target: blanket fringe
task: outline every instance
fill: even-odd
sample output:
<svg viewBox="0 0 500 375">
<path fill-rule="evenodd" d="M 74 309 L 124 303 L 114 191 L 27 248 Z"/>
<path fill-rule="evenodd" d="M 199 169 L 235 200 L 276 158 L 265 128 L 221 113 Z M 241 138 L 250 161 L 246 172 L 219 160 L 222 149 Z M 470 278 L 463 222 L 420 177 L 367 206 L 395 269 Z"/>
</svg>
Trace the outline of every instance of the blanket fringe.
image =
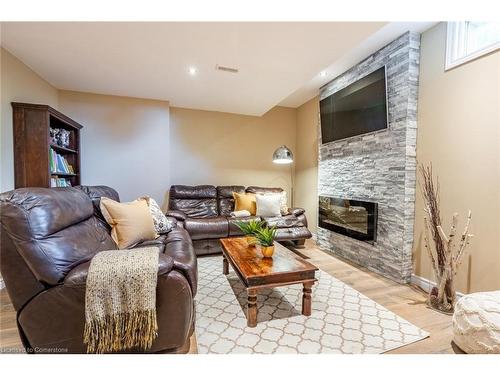
<svg viewBox="0 0 500 375">
<path fill-rule="evenodd" d="M 134 348 L 149 349 L 152 345 L 157 336 L 158 332 L 156 309 L 151 310 L 137 311 L 107 315 L 102 319 L 92 319 L 85 322 L 84 335 L 84 343 L 87 344 L 87 353 L 105 353 L 122 351 Z"/>
</svg>

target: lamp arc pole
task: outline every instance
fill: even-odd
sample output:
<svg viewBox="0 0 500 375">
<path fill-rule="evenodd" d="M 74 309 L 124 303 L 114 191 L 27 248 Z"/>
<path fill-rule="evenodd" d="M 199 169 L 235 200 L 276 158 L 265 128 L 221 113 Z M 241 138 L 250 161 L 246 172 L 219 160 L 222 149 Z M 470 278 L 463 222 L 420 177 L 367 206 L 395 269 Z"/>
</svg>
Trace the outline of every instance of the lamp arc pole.
<svg viewBox="0 0 500 375">
<path fill-rule="evenodd" d="M 285 145 L 281 145 L 274 151 L 273 156 L 273 163 L 278 164 L 289 164 L 290 170 L 290 179 L 291 183 L 290 188 L 290 199 L 291 207 L 295 206 L 294 205 L 294 190 L 293 186 L 294 180 L 294 173 L 292 164 L 293 164 L 294 159 L 292 151 Z"/>
</svg>

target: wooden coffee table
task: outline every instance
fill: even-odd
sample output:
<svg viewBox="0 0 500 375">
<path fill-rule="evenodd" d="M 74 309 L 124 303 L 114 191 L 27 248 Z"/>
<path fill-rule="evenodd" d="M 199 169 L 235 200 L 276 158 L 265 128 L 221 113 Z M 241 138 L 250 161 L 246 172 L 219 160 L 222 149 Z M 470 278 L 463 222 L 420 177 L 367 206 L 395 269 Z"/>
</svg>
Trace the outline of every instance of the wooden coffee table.
<svg viewBox="0 0 500 375">
<path fill-rule="evenodd" d="M 259 289 L 275 287 L 303 283 L 302 314 L 306 316 L 311 315 L 311 290 L 313 285 L 316 281 L 315 272 L 319 269 L 303 259 L 279 243 L 275 243 L 275 250 L 272 258 L 263 258 L 259 248 L 249 246 L 245 237 L 221 238 L 223 253 L 223 272 L 226 276 L 229 271 L 229 262 L 247 290 L 248 303 L 247 308 L 247 325 L 254 328 L 257 323 L 257 293 Z"/>
</svg>

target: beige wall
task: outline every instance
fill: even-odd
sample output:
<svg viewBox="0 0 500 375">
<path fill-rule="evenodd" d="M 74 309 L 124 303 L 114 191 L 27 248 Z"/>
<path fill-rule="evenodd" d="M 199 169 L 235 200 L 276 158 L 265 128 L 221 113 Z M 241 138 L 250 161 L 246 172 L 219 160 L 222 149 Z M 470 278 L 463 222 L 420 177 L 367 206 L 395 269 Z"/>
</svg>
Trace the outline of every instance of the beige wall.
<svg viewBox="0 0 500 375">
<path fill-rule="evenodd" d="M 88 185 L 105 184 L 115 188 L 123 201 L 132 200 L 143 194 L 151 195 L 161 205 L 170 180 L 169 169 L 170 160 L 169 143 L 169 102 L 65 91 L 59 91 L 59 104 L 62 112 L 85 126 L 81 132 L 82 153 L 81 158 L 81 172 L 82 184 Z"/>
<path fill-rule="evenodd" d="M 307 214 L 309 229 L 314 233 L 316 232 L 317 222 L 317 215 L 318 197 L 317 199 L 318 143 L 319 107 L 319 97 L 315 97 L 301 106 L 297 110 L 296 156 L 295 171 L 295 205 L 304 208 Z"/>
<path fill-rule="evenodd" d="M 169 107 L 167 102 L 63 91 L 59 92 L 9 53 L 1 48 L 1 191 L 13 189 L 12 122 L 11 101 L 39 102 L 56 107 L 85 126 L 82 136 L 82 184 L 108 184 L 116 188 L 125 201 L 142 194 L 150 194 L 162 204 L 164 195 L 170 184 L 253 184 L 282 186 L 290 192 L 290 167 L 271 163 L 273 149 L 284 143 L 295 153 L 295 205 L 305 207 L 312 231 L 316 229 L 317 195 L 317 158 L 318 98 L 314 98 L 297 109 L 277 107 L 260 117 Z M 471 232 L 475 234 L 469 254 L 458 274 L 458 289 L 465 292 L 500 289 L 500 91 L 500 53 L 496 52 L 448 71 L 444 72 L 445 24 L 439 24 L 422 35 L 419 96 L 417 157 L 420 164 L 432 162 L 441 184 L 441 208 L 445 225 L 449 225 L 452 214 L 459 211 L 462 221 L 469 207 L 473 213 Z M 430 265 L 422 245 L 423 213 L 421 195 L 417 192 L 414 249 L 414 270 L 417 275 L 433 279 Z"/>
<path fill-rule="evenodd" d="M 449 228 L 451 216 L 457 211 L 460 215 L 459 230 L 463 229 L 464 217 L 470 208 L 472 212 L 471 232 L 475 235 L 467 257 L 460 268 L 458 276 L 458 290 L 468 292 L 500 289 L 500 52 L 494 53 L 445 72 L 444 61 L 446 29 L 445 24 L 440 24 L 422 34 L 421 48 L 417 152 L 417 162 L 427 164 L 431 162 L 440 182 L 441 211 L 445 226 Z M 414 248 L 414 267 L 416 274 L 432 279 L 432 274 L 428 258 L 422 243 L 423 225 L 423 206 L 421 195 L 417 191 Z"/>
<path fill-rule="evenodd" d="M 285 143 L 294 153 L 295 143 L 296 110 L 277 106 L 261 117 L 170 107 L 171 183 L 192 185 L 199 184 L 227 185 L 232 184 L 247 186 L 251 185 L 278 186 L 290 191 L 290 166 L 272 164 L 272 155 L 275 149 Z"/>
<path fill-rule="evenodd" d="M 12 111 L 11 102 L 22 102 L 46 104 L 56 108 L 58 107 L 58 90 L 52 86 L 30 69 L 14 56 L 4 49 L 0 48 L 0 66 L 1 73 L 0 77 L 1 125 L 1 162 L 0 191 L 4 192 L 14 188 L 13 136 L 12 127 Z"/>
</svg>

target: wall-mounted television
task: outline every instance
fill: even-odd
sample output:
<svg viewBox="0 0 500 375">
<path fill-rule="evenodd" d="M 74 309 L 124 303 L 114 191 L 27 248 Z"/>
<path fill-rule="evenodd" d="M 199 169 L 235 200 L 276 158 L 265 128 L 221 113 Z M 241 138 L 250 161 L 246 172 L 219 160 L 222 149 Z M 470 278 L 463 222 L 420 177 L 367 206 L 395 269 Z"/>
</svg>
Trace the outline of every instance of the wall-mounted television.
<svg viewBox="0 0 500 375">
<path fill-rule="evenodd" d="M 384 66 L 342 89 L 325 98 L 320 101 L 321 132 L 322 144 L 363 134 L 386 129 L 388 124 L 387 113 L 386 70 Z"/>
</svg>

